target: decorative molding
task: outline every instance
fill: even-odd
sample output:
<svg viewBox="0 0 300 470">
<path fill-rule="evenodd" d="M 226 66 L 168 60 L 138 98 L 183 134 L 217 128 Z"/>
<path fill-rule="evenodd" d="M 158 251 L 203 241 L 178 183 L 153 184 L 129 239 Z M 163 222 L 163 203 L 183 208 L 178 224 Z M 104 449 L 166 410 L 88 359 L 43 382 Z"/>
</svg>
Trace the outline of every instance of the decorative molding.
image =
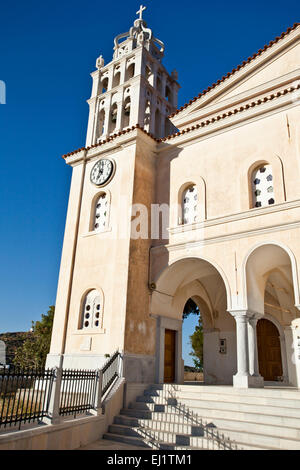
<svg viewBox="0 0 300 470">
<path fill-rule="evenodd" d="M 186 128 L 178 132 L 159 140 L 161 143 L 158 148 L 159 152 L 169 149 L 173 146 L 177 146 L 182 144 L 189 140 L 195 141 L 195 138 L 199 138 L 218 131 L 224 131 L 224 128 L 240 125 L 242 125 L 244 121 L 253 119 L 256 120 L 264 114 L 277 112 L 288 107 L 294 107 L 298 103 L 293 99 L 292 92 L 300 90 L 300 82 L 295 86 L 291 86 L 285 89 L 260 98 L 236 107 L 233 109 L 229 109 L 221 114 L 215 115 L 201 122 Z"/>
<path fill-rule="evenodd" d="M 175 235 L 179 233 L 183 233 L 200 229 L 204 229 L 208 227 L 234 222 L 251 218 L 259 216 L 263 216 L 274 213 L 282 211 L 296 208 L 300 208 L 300 199 L 295 200 L 276 204 L 269 206 L 258 208 L 253 208 L 243 212 L 240 212 L 220 217 L 211 218 L 201 222 L 187 225 L 180 225 L 173 227 L 167 229 L 171 235 Z"/>
<path fill-rule="evenodd" d="M 189 249 L 196 248 L 199 246 L 207 245 L 216 243 L 220 243 L 241 238 L 248 238 L 252 236 L 270 233 L 273 233 L 279 231 L 295 229 L 300 228 L 300 221 L 295 222 L 284 224 L 278 224 L 259 229 L 248 230 L 236 232 L 228 235 L 223 235 L 215 237 L 212 237 L 201 240 L 197 240 L 186 242 L 175 243 L 175 244 L 160 245 L 156 247 L 152 247 L 150 251 L 158 251 L 161 249 L 166 249 L 170 252 L 185 249 Z"/>
</svg>

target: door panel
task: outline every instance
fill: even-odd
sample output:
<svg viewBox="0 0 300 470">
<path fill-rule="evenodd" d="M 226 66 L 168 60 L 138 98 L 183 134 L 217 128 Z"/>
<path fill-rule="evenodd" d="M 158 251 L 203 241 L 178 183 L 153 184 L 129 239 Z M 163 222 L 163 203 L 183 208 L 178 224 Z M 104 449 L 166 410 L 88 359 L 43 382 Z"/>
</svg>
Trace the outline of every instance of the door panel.
<svg viewBox="0 0 300 470">
<path fill-rule="evenodd" d="M 281 349 L 278 329 L 270 320 L 262 319 L 257 322 L 257 345 L 258 349 L 259 371 L 266 381 L 277 381 L 279 376 L 280 378 L 283 373 L 282 366 Z"/>
<path fill-rule="evenodd" d="M 164 366 L 164 382 L 169 383 L 171 383 L 175 381 L 175 347 L 176 331 L 172 330 L 165 330 L 165 343 Z"/>
</svg>

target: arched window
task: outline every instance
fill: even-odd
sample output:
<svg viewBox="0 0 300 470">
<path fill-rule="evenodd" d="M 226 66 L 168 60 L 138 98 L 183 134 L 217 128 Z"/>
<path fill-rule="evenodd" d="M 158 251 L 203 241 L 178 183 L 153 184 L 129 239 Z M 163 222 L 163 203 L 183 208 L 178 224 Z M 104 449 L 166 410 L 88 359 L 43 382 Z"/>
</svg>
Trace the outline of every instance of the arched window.
<svg viewBox="0 0 300 470">
<path fill-rule="evenodd" d="M 153 84 L 153 76 L 151 68 L 149 65 L 146 65 L 145 70 L 145 74 L 146 78 L 151 85 Z"/>
<path fill-rule="evenodd" d="M 162 87 L 162 83 L 160 77 L 161 76 L 157 76 L 156 81 L 156 88 L 159 93 L 161 93 Z"/>
<path fill-rule="evenodd" d="M 185 224 L 191 224 L 197 221 L 197 214 L 198 196 L 197 189 L 196 185 L 190 185 L 190 186 L 186 188 L 183 192 L 182 197 L 182 223 Z"/>
<path fill-rule="evenodd" d="M 159 109 L 157 107 L 155 114 L 155 137 L 157 138 L 161 138 L 161 114 Z"/>
<path fill-rule="evenodd" d="M 272 167 L 270 164 L 263 164 L 256 168 L 252 173 L 251 179 L 252 191 L 252 203 L 253 207 L 262 207 L 274 204 L 275 203 Z"/>
<path fill-rule="evenodd" d="M 135 71 L 135 63 L 131 63 L 128 67 L 126 73 L 126 81 L 134 77 Z"/>
<path fill-rule="evenodd" d="M 123 123 L 123 127 L 128 127 L 130 123 L 130 115 L 131 103 L 130 96 L 129 96 L 125 99 L 124 106 L 124 110 Z"/>
<path fill-rule="evenodd" d="M 165 91 L 165 97 L 167 101 L 172 102 L 172 96 L 171 89 L 167 84 Z"/>
<path fill-rule="evenodd" d="M 109 127 L 109 132 L 111 133 L 115 130 L 117 121 L 118 110 L 118 106 L 117 103 L 113 103 L 111 107 L 111 113 Z"/>
<path fill-rule="evenodd" d="M 99 291 L 94 289 L 89 291 L 85 297 L 82 304 L 81 321 L 81 328 L 83 329 L 98 328 L 102 328 L 103 318 L 103 297 Z"/>
<path fill-rule="evenodd" d="M 113 78 L 113 83 L 112 87 L 115 88 L 113 87 L 119 86 L 120 82 L 121 74 L 119 69 L 121 68 L 117 67 L 115 70 Z"/>
<path fill-rule="evenodd" d="M 101 136 L 103 135 L 104 131 L 105 116 L 105 112 L 104 109 L 102 109 L 99 114 L 98 123 L 98 135 Z"/>
<path fill-rule="evenodd" d="M 103 78 L 102 83 L 101 81 L 102 89 L 102 93 L 105 93 L 108 89 L 108 77 L 104 77 L 106 78 Z"/>
<path fill-rule="evenodd" d="M 148 132 L 150 132 L 151 114 L 151 104 L 150 100 L 146 100 L 145 108 L 144 123 L 144 129 Z"/>
<path fill-rule="evenodd" d="M 108 194 L 103 192 L 99 196 L 96 200 L 95 205 L 94 214 L 93 227 L 92 227 L 94 231 L 98 232 L 102 232 L 106 230 L 108 218 L 109 204 Z"/>
</svg>

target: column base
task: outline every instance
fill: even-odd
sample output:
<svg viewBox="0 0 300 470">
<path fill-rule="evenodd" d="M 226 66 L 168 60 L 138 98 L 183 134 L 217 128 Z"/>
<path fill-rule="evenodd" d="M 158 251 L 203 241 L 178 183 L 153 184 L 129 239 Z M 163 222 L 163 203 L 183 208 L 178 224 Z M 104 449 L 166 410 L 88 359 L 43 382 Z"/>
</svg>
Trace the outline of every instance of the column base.
<svg viewBox="0 0 300 470">
<path fill-rule="evenodd" d="M 233 378 L 233 386 L 236 388 L 263 388 L 264 386 L 264 378 L 261 376 L 240 375 L 239 375 L 237 373 Z"/>
</svg>

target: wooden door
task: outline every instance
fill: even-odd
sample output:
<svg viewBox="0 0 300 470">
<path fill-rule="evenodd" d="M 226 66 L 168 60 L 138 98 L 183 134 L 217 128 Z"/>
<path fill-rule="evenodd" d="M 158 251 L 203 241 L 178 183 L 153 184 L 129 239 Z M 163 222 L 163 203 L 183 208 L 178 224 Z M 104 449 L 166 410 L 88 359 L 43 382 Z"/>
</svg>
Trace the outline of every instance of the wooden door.
<svg viewBox="0 0 300 470">
<path fill-rule="evenodd" d="M 175 349 L 176 331 L 165 329 L 165 341 L 164 364 L 164 383 L 171 383 L 175 381 Z"/>
<path fill-rule="evenodd" d="M 282 367 L 281 350 L 279 335 L 279 332 L 276 326 L 270 321 L 265 319 L 260 319 L 257 324 L 257 342 L 258 350 L 259 372 L 263 376 L 265 381 L 277 381 L 279 377 L 283 375 Z"/>
</svg>

